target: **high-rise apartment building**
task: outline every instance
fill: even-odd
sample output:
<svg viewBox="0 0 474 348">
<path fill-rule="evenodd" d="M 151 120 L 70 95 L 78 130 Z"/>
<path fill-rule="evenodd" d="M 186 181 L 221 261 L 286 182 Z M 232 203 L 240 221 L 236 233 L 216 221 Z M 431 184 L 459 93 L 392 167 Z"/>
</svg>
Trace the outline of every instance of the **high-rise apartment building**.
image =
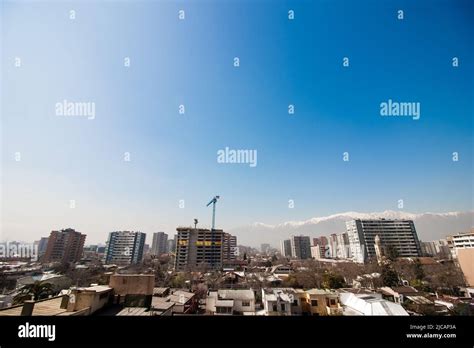
<svg viewBox="0 0 474 348">
<path fill-rule="evenodd" d="M 423 256 L 433 256 L 448 259 L 452 258 L 451 249 L 448 243 L 447 239 L 441 239 L 432 241 L 424 242 L 420 242 L 422 252 Z"/>
<path fill-rule="evenodd" d="M 287 239 L 289 240 L 285 240 L 281 241 L 281 252 L 282 256 L 291 258 L 292 257 L 291 240 Z"/>
<path fill-rule="evenodd" d="M 223 246 L 225 238 L 225 233 L 220 229 L 216 229 L 212 230 L 206 229 L 186 227 L 177 227 L 176 246 L 175 269 L 179 271 L 190 270 L 195 270 L 218 269 L 222 268 L 223 256 Z"/>
<path fill-rule="evenodd" d="M 312 258 L 316 259 L 316 260 L 320 259 L 324 259 L 326 255 L 325 254 L 325 246 L 322 246 L 318 244 L 316 245 L 311 246 L 311 254 Z"/>
<path fill-rule="evenodd" d="M 336 255 L 338 258 L 347 259 L 351 257 L 349 240 L 348 235 L 347 233 L 342 233 L 337 235 L 336 240 L 337 238 L 337 251 Z"/>
<path fill-rule="evenodd" d="M 455 234 L 457 235 L 452 235 L 452 239 L 454 247 L 454 248 L 458 249 L 467 248 L 473 248 L 474 246 L 474 228 L 471 232 L 461 233 Z"/>
<path fill-rule="evenodd" d="M 228 233 L 224 233 L 223 246 L 223 261 L 232 261 L 237 259 L 238 252 L 237 245 L 237 237 L 232 235 Z"/>
<path fill-rule="evenodd" d="M 153 234 L 151 253 L 153 255 L 159 256 L 168 252 L 168 236 L 166 233 L 162 232 L 157 232 Z"/>
<path fill-rule="evenodd" d="M 471 231 L 466 233 L 462 233 L 452 236 L 454 246 L 455 254 L 457 258 L 457 263 L 461 269 L 463 273 L 466 282 L 468 286 L 474 286 L 474 229 L 471 229 Z"/>
<path fill-rule="evenodd" d="M 81 259 L 86 235 L 76 231 L 73 229 L 69 228 L 58 231 L 52 231 L 48 239 L 46 249 L 42 258 L 42 261 L 46 263 L 51 262 L 63 262 L 61 263 L 77 262 Z"/>
<path fill-rule="evenodd" d="M 414 224 L 412 220 L 399 220 L 385 219 L 367 220 L 358 219 L 346 222 L 346 225 L 352 259 L 356 262 L 363 263 L 373 258 L 376 258 L 375 243 L 375 237 L 378 235 L 380 239 L 380 243 L 383 248 L 393 247 L 399 257 L 416 257 L 421 256 L 421 249 L 420 245 Z"/>
<path fill-rule="evenodd" d="M 174 239 L 169 239 L 168 242 L 168 248 L 167 252 L 173 254 L 175 254 L 176 250 L 176 237 L 172 238 Z"/>
<path fill-rule="evenodd" d="M 135 264 L 141 262 L 143 258 L 146 234 L 141 232 L 125 231 L 110 232 L 106 246 L 105 263 L 110 264 L 116 264 L 120 265 Z"/>
<path fill-rule="evenodd" d="M 292 256 L 298 259 L 310 259 L 311 257 L 311 246 L 310 237 L 308 236 L 292 236 L 290 240 L 291 244 L 291 250 Z"/>
<path fill-rule="evenodd" d="M 46 251 L 48 243 L 48 237 L 42 237 L 38 242 L 38 257 L 42 258 Z"/>
</svg>

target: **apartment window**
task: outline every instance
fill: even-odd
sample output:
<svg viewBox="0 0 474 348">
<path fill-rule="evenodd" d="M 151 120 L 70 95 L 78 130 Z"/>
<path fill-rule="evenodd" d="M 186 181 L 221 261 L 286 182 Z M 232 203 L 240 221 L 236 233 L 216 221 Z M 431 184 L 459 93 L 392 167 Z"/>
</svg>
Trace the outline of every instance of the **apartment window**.
<svg viewBox="0 0 474 348">
<path fill-rule="evenodd" d="M 281 311 L 286 311 L 286 308 L 284 303 L 279 304 L 281 305 Z"/>
<path fill-rule="evenodd" d="M 273 304 L 272 308 L 274 309 L 272 310 L 276 312 L 277 310 L 277 305 L 275 304 Z"/>
<path fill-rule="evenodd" d="M 248 301 L 242 301 L 242 306 L 245 307 L 250 307 L 250 302 Z"/>
<path fill-rule="evenodd" d="M 331 305 L 336 305 L 336 300 L 335 299 L 331 299 L 330 301 Z"/>
<path fill-rule="evenodd" d="M 316 300 L 311 300 L 311 306 L 316 307 L 318 306 L 318 301 Z"/>
</svg>

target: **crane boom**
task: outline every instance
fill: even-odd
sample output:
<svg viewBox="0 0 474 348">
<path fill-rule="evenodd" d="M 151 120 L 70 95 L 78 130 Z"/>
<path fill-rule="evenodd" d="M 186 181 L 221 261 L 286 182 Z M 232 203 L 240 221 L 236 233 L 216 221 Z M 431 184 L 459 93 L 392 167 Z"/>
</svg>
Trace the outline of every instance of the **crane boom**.
<svg viewBox="0 0 474 348">
<path fill-rule="evenodd" d="M 220 197 L 221 196 L 216 196 L 205 206 L 207 207 L 212 204 L 213 205 L 212 222 L 212 226 L 211 230 L 214 230 L 215 228 L 215 209 L 217 201 Z"/>
</svg>

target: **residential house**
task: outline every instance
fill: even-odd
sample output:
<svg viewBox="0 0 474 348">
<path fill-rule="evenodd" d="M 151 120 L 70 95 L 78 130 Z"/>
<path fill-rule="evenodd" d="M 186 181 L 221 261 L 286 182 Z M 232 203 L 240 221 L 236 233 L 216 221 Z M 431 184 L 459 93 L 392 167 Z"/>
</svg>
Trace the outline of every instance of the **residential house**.
<svg viewBox="0 0 474 348">
<path fill-rule="evenodd" d="M 306 303 L 308 304 L 309 313 L 314 316 L 341 315 L 342 315 L 342 307 L 339 300 L 339 295 L 336 291 L 332 290 L 320 289 L 310 289 L 305 292 Z"/>
<path fill-rule="evenodd" d="M 215 315 L 230 315 L 234 314 L 253 315 L 255 314 L 255 295 L 253 290 L 218 290 L 209 292 L 209 294 L 206 300 L 206 312 Z"/>
<path fill-rule="evenodd" d="M 302 290 L 296 290 L 292 288 L 262 288 L 262 294 L 263 310 L 260 314 L 268 316 L 274 316 L 297 315 L 302 314 L 302 296 L 299 294 L 303 292 Z"/>
</svg>

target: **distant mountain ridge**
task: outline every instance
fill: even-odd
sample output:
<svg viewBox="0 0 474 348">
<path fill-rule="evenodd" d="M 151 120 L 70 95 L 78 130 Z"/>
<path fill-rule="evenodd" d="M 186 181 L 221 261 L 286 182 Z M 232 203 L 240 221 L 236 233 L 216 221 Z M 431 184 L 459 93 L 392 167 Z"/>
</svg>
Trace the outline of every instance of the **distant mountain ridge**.
<svg viewBox="0 0 474 348">
<path fill-rule="evenodd" d="M 429 212 L 419 214 L 400 211 L 387 210 L 382 212 L 372 212 L 368 213 L 354 212 L 345 212 L 322 217 L 316 217 L 302 221 L 289 221 L 274 225 L 256 222 L 251 225 L 235 228 L 228 231 L 237 236 L 239 244 L 248 245 L 257 247 L 262 243 L 268 243 L 276 247 L 280 245 L 280 241 L 288 238 L 292 235 L 303 234 L 313 237 L 325 236 L 334 233 L 342 233 L 346 231 L 345 222 L 354 219 L 376 219 L 380 218 L 391 219 L 406 219 L 413 220 L 419 237 L 423 241 L 429 241 L 444 238 L 448 235 L 469 231 L 474 225 L 474 211 L 458 212 L 433 213 Z"/>
</svg>

